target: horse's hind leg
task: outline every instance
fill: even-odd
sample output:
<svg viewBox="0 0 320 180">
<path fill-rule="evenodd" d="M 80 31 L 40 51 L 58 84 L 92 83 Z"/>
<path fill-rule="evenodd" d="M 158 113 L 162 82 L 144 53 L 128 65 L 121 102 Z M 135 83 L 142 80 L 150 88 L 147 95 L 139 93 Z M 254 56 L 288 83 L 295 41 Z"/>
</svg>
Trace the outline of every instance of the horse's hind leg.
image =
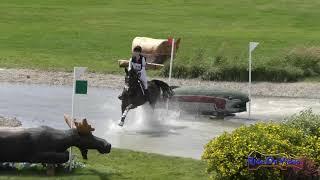
<svg viewBox="0 0 320 180">
<path fill-rule="evenodd" d="M 155 107 L 155 103 L 154 103 L 150 104 L 150 105 L 154 113 Z"/>
<path fill-rule="evenodd" d="M 121 119 L 118 125 L 121 126 L 125 125 L 124 124 L 125 119 L 129 111 L 133 105 L 131 104 L 127 106 L 121 117 Z"/>
</svg>

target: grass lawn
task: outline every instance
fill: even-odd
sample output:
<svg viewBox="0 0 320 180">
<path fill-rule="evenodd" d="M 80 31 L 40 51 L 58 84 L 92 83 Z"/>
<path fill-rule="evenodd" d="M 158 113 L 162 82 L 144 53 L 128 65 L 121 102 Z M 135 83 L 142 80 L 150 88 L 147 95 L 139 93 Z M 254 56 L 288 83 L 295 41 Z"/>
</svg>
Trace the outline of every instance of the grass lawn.
<svg viewBox="0 0 320 180">
<path fill-rule="evenodd" d="M 77 150 L 77 158 L 86 164 L 86 168 L 78 168 L 72 173 L 60 171 L 53 177 L 45 176 L 45 171 L 38 169 L 0 172 L 0 179 L 28 179 L 32 180 L 41 179 L 75 179 L 92 180 L 96 179 L 103 180 L 135 179 L 139 180 L 146 179 L 146 180 L 153 179 L 153 180 L 172 179 L 195 180 L 208 179 L 208 176 L 205 172 L 205 163 L 201 161 L 192 159 L 173 157 L 132 151 L 113 148 L 110 154 L 106 155 L 102 155 L 95 151 L 89 151 L 88 157 L 87 161 L 82 160 L 80 153 Z"/>
<path fill-rule="evenodd" d="M 256 60 L 277 57 L 282 51 L 301 46 L 319 46 L 320 15 L 319 11 L 320 5 L 320 0 L 310 0 L 306 1 L 296 0 L 231 0 L 227 1 L 213 0 L 200 0 L 196 1 L 188 0 L 157 1 L 153 0 L 109 0 L 105 1 L 95 0 L 1 0 L 0 5 L 0 67 L 21 67 L 71 71 L 73 66 L 88 66 L 90 70 L 107 73 L 116 73 L 123 72 L 118 68 L 116 60 L 120 58 L 126 58 L 130 55 L 131 41 L 136 36 L 147 36 L 157 38 L 165 38 L 171 36 L 182 38 L 181 48 L 177 57 L 177 61 L 183 61 L 202 49 L 208 58 L 220 55 L 240 57 L 239 61 L 247 61 L 247 45 L 249 41 L 257 41 L 261 43 L 254 55 Z"/>
</svg>

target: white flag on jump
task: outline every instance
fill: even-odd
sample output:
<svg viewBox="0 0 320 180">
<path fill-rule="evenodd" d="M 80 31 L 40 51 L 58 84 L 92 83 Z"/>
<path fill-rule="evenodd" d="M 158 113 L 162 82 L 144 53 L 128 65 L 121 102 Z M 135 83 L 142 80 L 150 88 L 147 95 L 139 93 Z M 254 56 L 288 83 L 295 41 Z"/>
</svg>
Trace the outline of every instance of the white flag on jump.
<svg viewBox="0 0 320 180">
<path fill-rule="evenodd" d="M 257 42 L 250 42 L 249 44 L 250 48 L 250 52 L 251 52 L 257 47 L 259 43 Z"/>
</svg>

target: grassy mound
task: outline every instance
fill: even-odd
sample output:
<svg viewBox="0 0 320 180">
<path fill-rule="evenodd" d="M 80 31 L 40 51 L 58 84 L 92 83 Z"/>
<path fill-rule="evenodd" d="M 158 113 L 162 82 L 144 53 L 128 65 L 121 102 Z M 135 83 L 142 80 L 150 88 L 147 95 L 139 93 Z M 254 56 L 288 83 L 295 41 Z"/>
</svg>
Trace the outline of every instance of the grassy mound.
<svg viewBox="0 0 320 180">
<path fill-rule="evenodd" d="M 88 157 L 88 161 L 81 160 L 81 154 L 77 151 L 76 153 L 79 160 L 85 163 L 85 168 L 78 168 L 73 171 L 75 172 L 65 172 L 62 170 L 57 172 L 56 176 L 49 178 L 52 179 L 84 179 L 82 180 L 93 179 L 113 179 L 117 180 L 124 179 L 181 179 L 187 180 L 188 179 L 208 179 L 208 177 L 205 173 L 205 163 L 198 160 L 183 158 L 165 156 L 154 154 L 124 150 L 113 148 L 111 153 L 108 155 L 101 155 L 94 151 L 89 151 Z M 0 179 L 30 179 L 34 180 L 39 179 L 48 179 L 43 170 L 39 169 L 30 169 L 28 170 L 24 169 L 17 171 L 1 171 Z"/>
<path fill-rule="evenodd" d="M 0 27 L 0 67 L 29 68 L 36 68 L 54 70 L 72 70 L 73 66 L 88 66 L 91 71 L 110 73 L 122 73 L 115 60 L 129 57 L 132 39 L 136 36 L 147 36 L 156 38 L 181 37 L 182 41 L 175 63 L 175 77 L 198 77 L 211 80 L 236 80 L 241 81 L 246 79 L 247 49 L 248 41 L 257 41 L 261 43 L 254 53 L 254 61 L 253 66 L 256 80 L 285 81 L 292 81 L 319 73 L 319 68 L 315 69 L 310 67 L 308 63 L 302 66 L 295 64 L 296 55 L 290 56 L 286 59 L 286 54 L 297 47 L 308 47 L 319 46 L 318 35 L 320 24 L 318 10 L 320 6 L 320 2 L 316 0 L 303 1 L 295 0 L 276 1 L 278 0 L 260 1 L 251 0 L 241 1 L 232 0 L 228 1 L 210 0 L 188 1 L 176 0 L 165 2 L 144 0 L 138 1 L 125 0 L 121 1 L 75 0 L 64 1 L 60 0 L 31 0 L 27 1 L 15 0 L 2 0 L 0 4 L 1 12 Z M 289 64 L 279 64 L 279 59 L 283 61 L 288 60 Z M 200 66 L 199 59 L 204 59 Z M 183 71 L 186 66 L 189 71 Z M 220 62 L 220 66 L 215 66 Z M 194 64 L 198 64 L 195 68 Z"/>
</svg>

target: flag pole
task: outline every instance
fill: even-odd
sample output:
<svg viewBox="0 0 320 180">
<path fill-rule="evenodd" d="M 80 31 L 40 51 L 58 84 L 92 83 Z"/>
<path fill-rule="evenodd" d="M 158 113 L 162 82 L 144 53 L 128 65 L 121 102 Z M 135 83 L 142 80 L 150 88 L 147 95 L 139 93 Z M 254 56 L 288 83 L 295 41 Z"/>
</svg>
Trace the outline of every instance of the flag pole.
<svg viewBox="0 0 320 180">
<path fill-rule="evenodd" d="M 76 67 L 74 67 L 73 78 L 72 99 L 72 108 L 71 119 L 73 122 L 74 118 L 74 113 L 75 109 L 74 111 L 75 105 L 74 103 L 75 99 L 75 90 L 76 74 Z M 72 169 L 72 147 L 70 147 L 69 154 L 69 170 L 71 173 Z M 75 128 L 73 126 L 73 123 L 71 123 L 71 128 Z"/>
<path fill-rule="evenodd" d="M 174 51 L 173 53 L 174 49 L 174 43 L 175 41 L 173 37 L 171 47 L 171 56 L 170 63 L 169 78 L 169 84 L 170 86 L 172 71 L 173 57 L 173 55 Z"/>
<path fill-rule="evenodd" d="M 168 82 L 169 80 L 169 85 L 171 85 L 171 81 L 172 71 L 173 61 L 174 47 L 174 43 L 175 41 L 173 37 L 171 44 L 171 52 L 170 65 L 169 74 L 169 78 Z M 169 103 L 169 99 L 167 99 L 166 107 L 167 113 L 168 115 Z"/>
<path fill-rule="evenodd" d="M 72 121 L 74 118 L 74 107 L 75 93 L 75 89 L 76 75 L 76 67 L 74 67 L 73 80 L 73 84 L 72 99 Z M 71 124 L 73 124 L 72 122 Z"/>
<path fill-rule="evenodd" d="M 251 116 L 251 96 L 252 80 L 252 73 L 251 75 L 252 71 L 252 51 L 260 44 L 257 42 L 250 42 L 249 45 L 249 81 L 248 85 L 249 83 L 248 91 L 249 97 L 248 118 L 252 117 Z"/>
<path fill-rule="evenodd" d="M 74 120 L 75 116 L 75 109 L 76 94 L 87 94 L 87 81 L 83 80 L 80 80 L 81 75 L 87 70 L 87 67 L 74 67 L 73 78 L 72 103 L 72 111 L 71 115 L 72 117 L 72 121 Z M 70 172 L 72 170 L 73 160 L 72 152 L 72 148 L 70 146 L 69 153 L 69 168 Z M 72 122 L 70 128 L 76 128 L 72 126 L 73 124 Z"/>
<path fill-rule="evenodd" d="M 251 48 L 251 47 L 249 44 L 249 93 L 248 91 L 249 97 L 249 113 L 248 115 L 250 119 L 251 115 L 251 72 L 252 68 L 251 70 L 252 66 L 252 58 L 251 51 L 252 53 Z"/>
</svg>

